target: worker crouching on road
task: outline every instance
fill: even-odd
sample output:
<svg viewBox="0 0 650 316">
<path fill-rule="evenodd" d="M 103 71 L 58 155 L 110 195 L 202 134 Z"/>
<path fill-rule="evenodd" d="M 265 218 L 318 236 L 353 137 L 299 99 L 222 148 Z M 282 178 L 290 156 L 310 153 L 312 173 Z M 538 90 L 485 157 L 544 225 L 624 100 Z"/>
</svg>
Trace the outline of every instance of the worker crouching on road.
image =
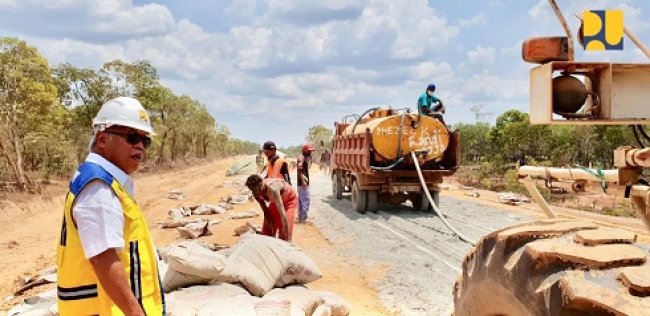
<svg viewBox="0 0 650 316">
<path fill-rule="evenodd" d="M 262 179 L 259 175 L 252 175 L 247 178 L 245 185 L 251 190 L 254 197 L 262 209 L 264 214 L 264 220 L 261 234 L 279 238 L 290 242 L 292 239 L 293 226 L 298 205 L 298 198 L 296 193 L 290 184 L 281 179 L 273 178 Z"/>
<path fill-rule="evenodd" d="M 277 148 L 274 142 L 268 141 L 263 144 L 263 152 L 268 159 L 267 170 L 267 174 L 266 178 L 277 178 L 282 179 L 291 185 L 291 181 L 289 171 L 289 166 L 287 162 L 284 157 L 280 157 L 277 153 Z"/>
<path fill-rule="evenodd" d="M 304 144 L 302 147 L 302 151 L 297 160 L 297 184 L 299 200 L 299 213 L 298 222 L 302 223 L 307 222 L 310 202 L 309 185 L 310 181 L 309 176 L 309 170 L 312 161 L 311 154 L 314 150 L 311 144 Z"/>
<path fill-rule="evenodd" d="M 130 175 L 137 170 L 147 148 L 151 143 L 150 135 L 154 135 L 147 113 L 138 100 L 128 97 L 120 97 L 104 103 L 93 121 L 93 135 L 90 146 L 91 152 L 78 168 L 71 181 L 65 203 L 62 227 L 57 249 L 57 275 L 58 311 L 60 315 L 164 315 L 164 299 L 159 276 L 156 251 L 149 231 L 147 221 L 134 200 L 134 182 Z"/>
</svg>

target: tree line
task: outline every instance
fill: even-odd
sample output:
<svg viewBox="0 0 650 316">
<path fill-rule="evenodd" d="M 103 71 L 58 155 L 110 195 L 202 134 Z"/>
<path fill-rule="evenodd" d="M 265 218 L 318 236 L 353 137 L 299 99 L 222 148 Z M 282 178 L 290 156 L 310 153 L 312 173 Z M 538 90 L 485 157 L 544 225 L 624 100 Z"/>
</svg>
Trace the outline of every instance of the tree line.
<svg viewBox="0 0 650 316">
<path fill-rule="evenodd" d="M 128 62 L 117 60 L 106 62 L 100 69 L 80 68 L 68 63 L 59 64 L 51 67 L 37 49 L 17 38 L 0 38 L 0 182 L 11 185 L 22 191 L 30 191 L 35 179 L 49 177 L 53 175 L 68 175 L 86 157 L 92 130 L 92 120 L 104 102 L 118 96 L 131 96 L 137 98 L 149 112 L 154 130 L 158 133 L 147 153 L 147 165 L 160 166 L 180 160 L 254 153 L 258 150 L 259 144 L 232 138 L 227 127 L 219 124 L 202 103 L 185 95 L 177 95 L 161 83 L 157 70 L 147 61 Z"/>
<path fill-rule="evenodd" d="M 503 170 L 518 162 L 522 164 L 564 167 L 580 165 L 585 166 L 591 165 L 595 168 L 613 168 L 613 151 L 620 146 L 636 144 L 632 133 L 627 126 L 551 125 L 530 125 L 528 114 L 515 110 L 509 110 L 498 117 L 494 126 L 487 123 L 459 124 L 454 127 L 460 131 L 461 139 L 461 154 L 463 164 L 468 165 L 486 164 L 490 166 L 495 174 L 499 173 L 503 174 Z"/>
</svg>

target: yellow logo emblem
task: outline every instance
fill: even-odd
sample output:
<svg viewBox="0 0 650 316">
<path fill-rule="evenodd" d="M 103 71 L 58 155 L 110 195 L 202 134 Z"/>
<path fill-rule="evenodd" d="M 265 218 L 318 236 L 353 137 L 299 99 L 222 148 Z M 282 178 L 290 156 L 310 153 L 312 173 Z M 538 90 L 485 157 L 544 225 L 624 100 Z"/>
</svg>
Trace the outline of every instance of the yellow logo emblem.
<svg viewBox="0 0 650 316">
<path fill-rule="evenodd" d="M 583 39 L 583 45 L 586 50 L 593 50 L 597 51 L 608 50 L 623 50 L 623 36 L 624 32 L 623 15 L 623 10 L 585 10 L 583 16 L 584 22 L 582 31 Z"/>
</svg>

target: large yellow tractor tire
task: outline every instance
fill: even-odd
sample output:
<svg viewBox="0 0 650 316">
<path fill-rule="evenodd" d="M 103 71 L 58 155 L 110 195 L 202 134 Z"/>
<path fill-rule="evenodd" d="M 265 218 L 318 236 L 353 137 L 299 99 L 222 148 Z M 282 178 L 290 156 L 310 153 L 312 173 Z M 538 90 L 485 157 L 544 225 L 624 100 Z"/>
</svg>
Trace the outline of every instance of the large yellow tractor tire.
<svg viewBox="0 0 650 316">
<path fill-rule="evenodd" d="M 636 235 L 626 230 L 602 227 L 593 223 L 571 220 L 540 220 L 510 227 L 492 233 L 481 239 L 476 248 L 466 255 L 461 276 L 457 279 L 453 292 L 456 316 L 509 315 L 650 315 L 650 291 L 650 265 L 646 264 L 649 245 L 637 243 Z"/>
</svg>

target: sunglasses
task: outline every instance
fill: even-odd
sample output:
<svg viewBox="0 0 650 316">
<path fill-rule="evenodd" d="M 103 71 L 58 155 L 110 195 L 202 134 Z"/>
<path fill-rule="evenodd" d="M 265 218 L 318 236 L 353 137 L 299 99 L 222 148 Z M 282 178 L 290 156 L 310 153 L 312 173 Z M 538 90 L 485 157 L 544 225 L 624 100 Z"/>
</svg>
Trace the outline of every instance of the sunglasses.
<svg viewBox="0 0 650 316">
<path fill-rule="evenodd" d="M 147 136 L 142 136 L 139 134 L 135 132 L 127 132 L 107 131 L 103 131 L 110 134 L 112 134 L 119 135 L 125 139 L 129 144 L 134 145 L 138 144 L 138 143 L 142 142 L 144 149 L 148 148 L 151 144 L 151 138 Z"/>
</svg>

